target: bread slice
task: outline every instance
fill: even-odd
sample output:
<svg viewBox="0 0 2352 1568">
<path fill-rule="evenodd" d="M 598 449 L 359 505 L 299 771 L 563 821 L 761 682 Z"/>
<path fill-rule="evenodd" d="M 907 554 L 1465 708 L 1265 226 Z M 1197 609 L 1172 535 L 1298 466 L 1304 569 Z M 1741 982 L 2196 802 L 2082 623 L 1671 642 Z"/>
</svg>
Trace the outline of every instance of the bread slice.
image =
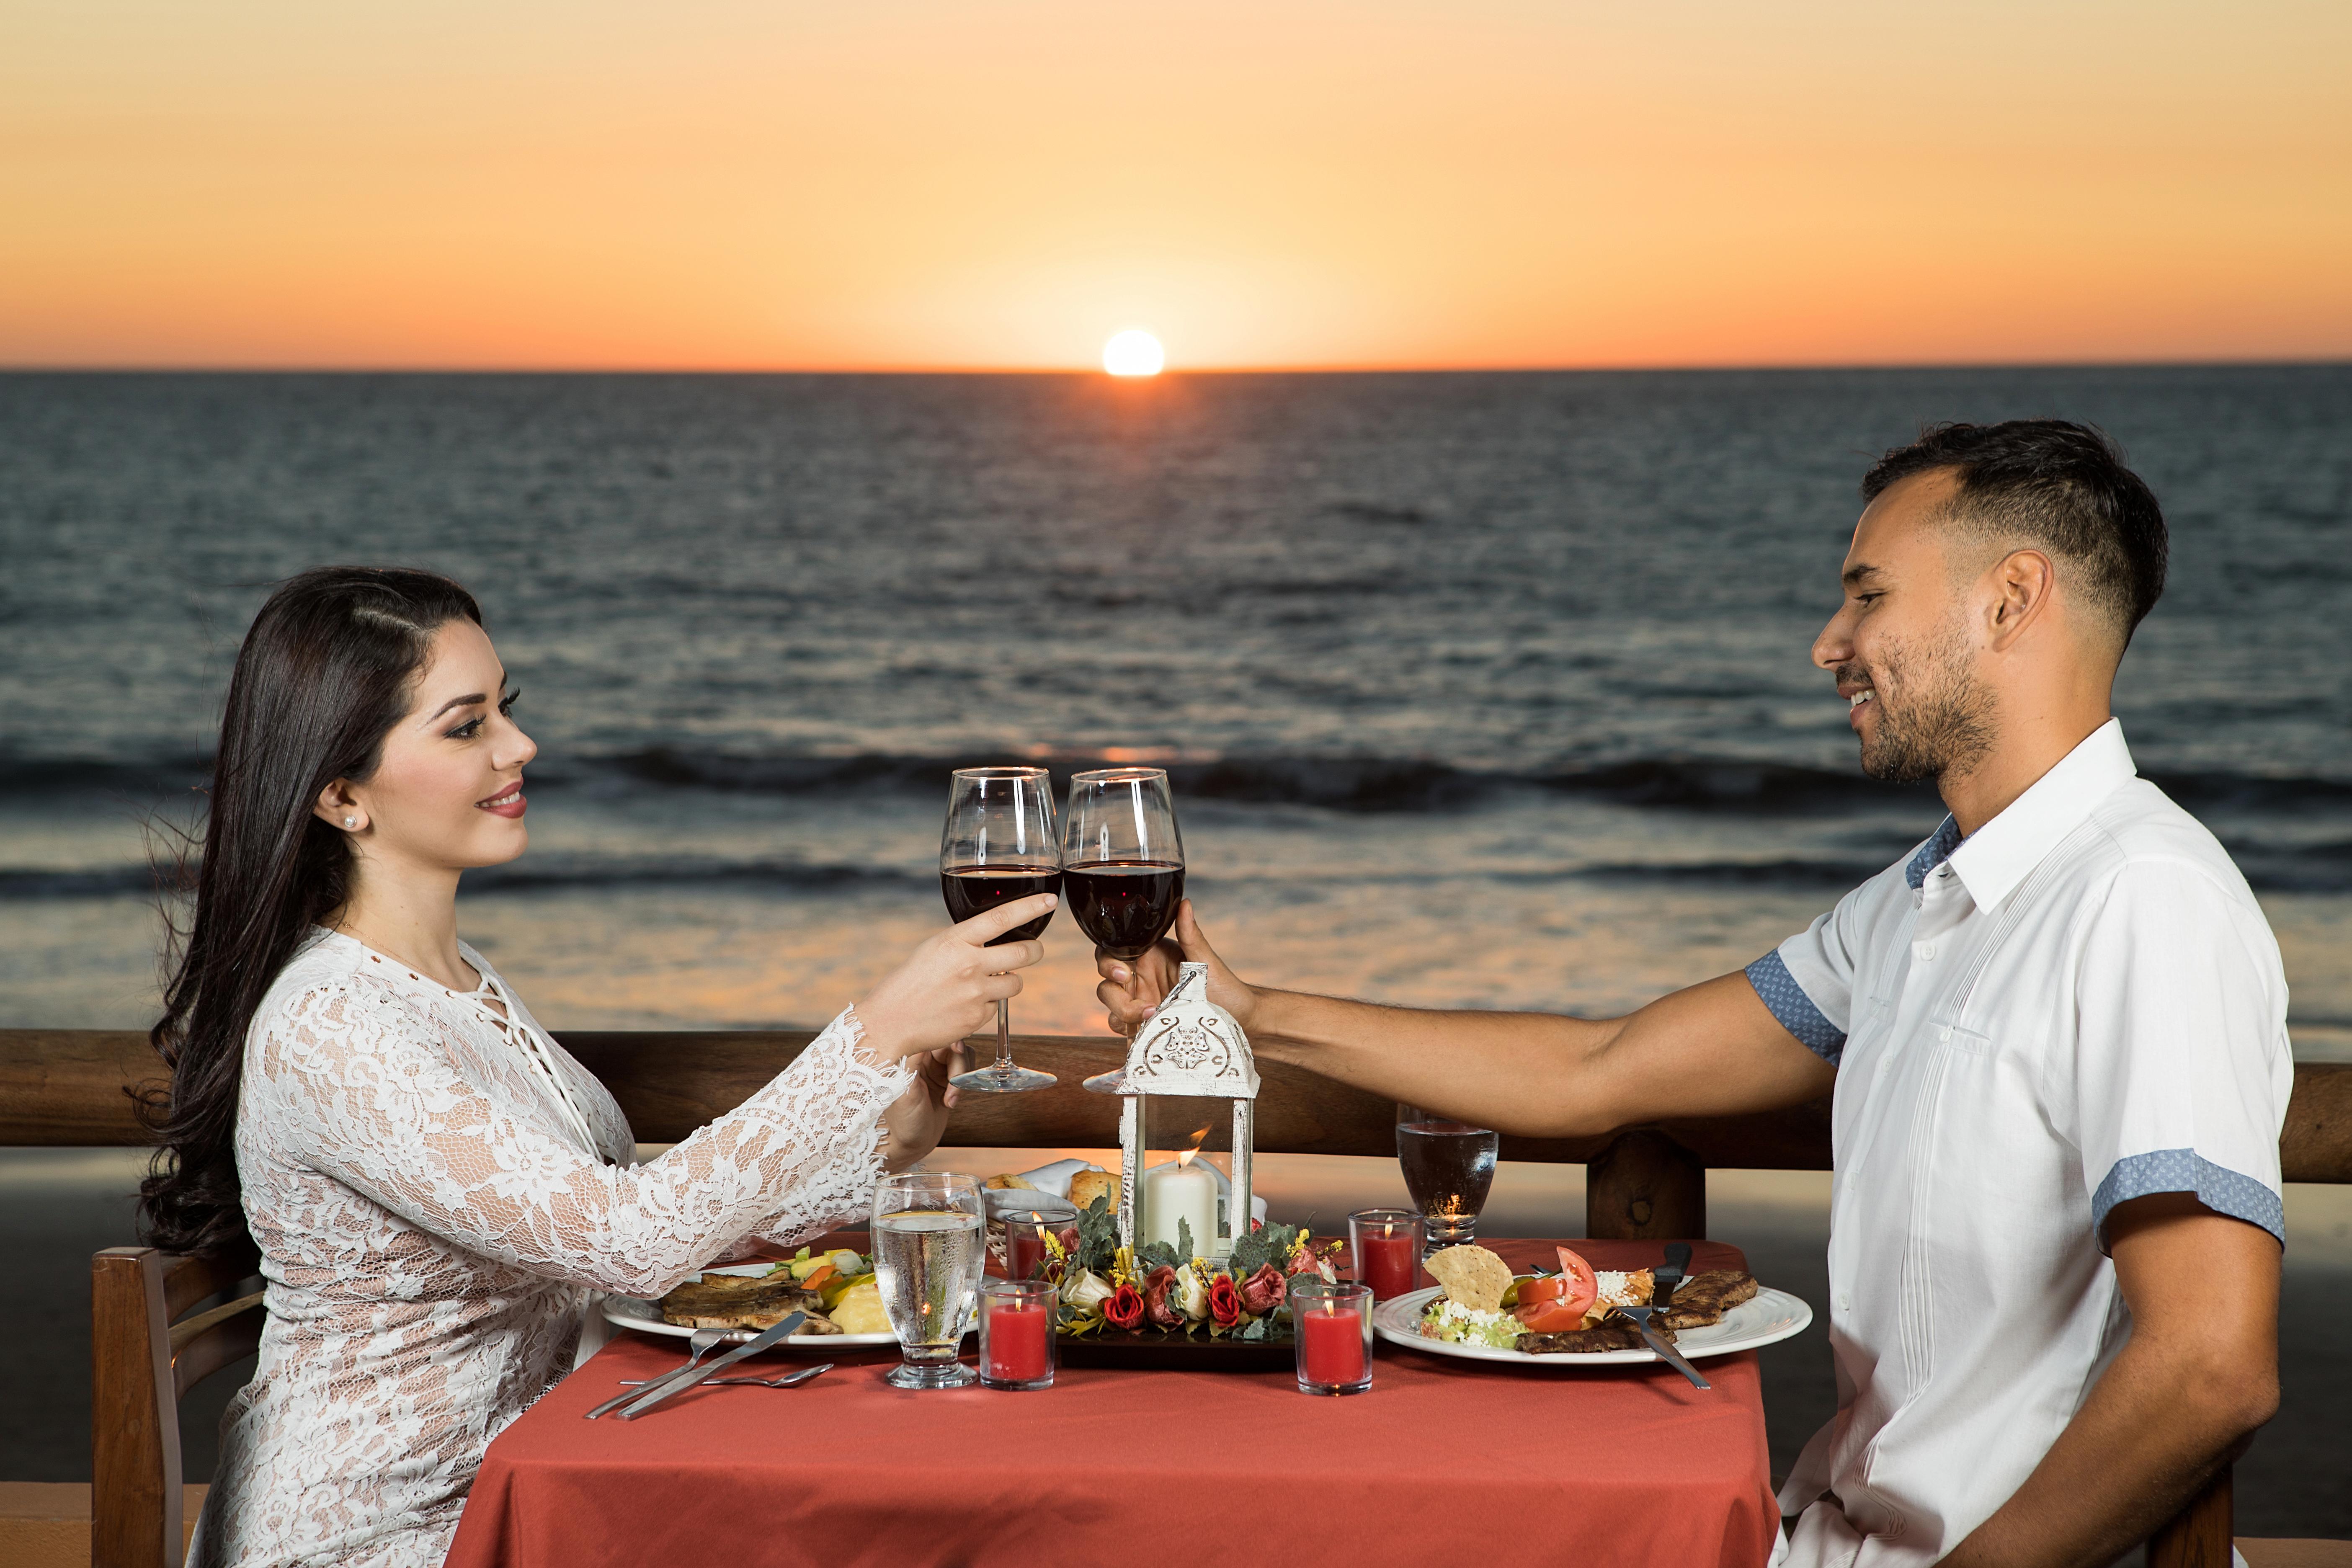
<svg viewBox="0 0 2352 1568">
<path fill-rule="evenodd" d="M 1107 1197 L 1114 1209 L 1118 1202 L 1119 1178 L 1117 1173 L 1086 1170 L 1076 1173 L 1071 1179 L 1068 1195 L 1070 1202 L 1082 1212 L 1088 1208 L 1097 1196 Z M 1196 1242 L 1205 1245 L 1206 1238 L 1196 1238 Z"/>
</svg>

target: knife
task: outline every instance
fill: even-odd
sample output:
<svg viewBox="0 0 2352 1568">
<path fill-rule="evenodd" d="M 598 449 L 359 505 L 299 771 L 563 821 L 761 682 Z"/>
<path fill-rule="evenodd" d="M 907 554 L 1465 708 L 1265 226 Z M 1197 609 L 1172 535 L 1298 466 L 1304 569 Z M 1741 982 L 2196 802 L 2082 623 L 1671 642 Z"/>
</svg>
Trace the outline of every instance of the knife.
<svg viewBox="0 0 2352 1568">
<path fill-rule="evenodd" d="M 1655 1309 L 1652 1307 L 1620 1307 L 1614 1310 L 1635 1324 L 1654 1352 L 1677 1369 L 1697 1388 L 1705 1390 L 1712 1387 L 1682 1354 L 1664 1340 L 1661 1333 L 1651 1326 L 1648 1320 Z"/>
<path fill-rule="evenodd" d="M 673 1394 L 686 1391 L 736 1363 L 774 1346 L 805 1323 L 808 1315 L 803 1311 L 793 1311 L 750 1342 L 700 1367 L 684 1371 L 646 1390 L 633 1402 L 617 1412 L 619 1419 L 631 1420 Z"/>
</svg>

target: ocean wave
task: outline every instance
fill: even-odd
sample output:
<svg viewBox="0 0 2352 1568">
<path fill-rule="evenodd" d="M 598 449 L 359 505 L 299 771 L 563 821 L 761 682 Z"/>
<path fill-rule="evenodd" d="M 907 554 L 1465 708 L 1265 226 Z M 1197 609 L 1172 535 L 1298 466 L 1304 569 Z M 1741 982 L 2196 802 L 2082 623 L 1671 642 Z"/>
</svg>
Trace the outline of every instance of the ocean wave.
<svg viewBox="0 0 2352 1568">
<path fill-rule="evenodd" d="M 530 779 L 539 786 L 607 786 L 799 795 L 887 792 L 938 794 L 951 770 L 1029 756 L 1049 769 L 1061 787 L 1075 771 L 1142 762 L 1166 768 L 1178 795 L 1244 804 L 1294 805 L 1359 813 L 1423 813 L 1470 809 L 1504 796 L 1538 792 L 1636 807 L 1770 816 L 1810 816 L 1907 804 L 1936 809 L 1932 786 L 1887 784 L 1853 772 L 1755 758 L 1641 757 L 1544 769 L 1483 769 L 1431 758 L 1301 754 L 1223 755 L 1059 752 L 1038 757 L 1033 748 L 1009 747 L 967 754 L 813 753 L 665 746 L 596 752 L 547 753 L 530 766 Z M 211 764 L 202 756 L 175 755 L 136 761 L 0 759 L 0 800 L 85 794 L 150 803 L 205 786 Z M 2203 771 L 2150 773 L 2151 780 L 2191 812 L 2237 815 L 2352 813 L 2352 779 Z"/>
</svg>

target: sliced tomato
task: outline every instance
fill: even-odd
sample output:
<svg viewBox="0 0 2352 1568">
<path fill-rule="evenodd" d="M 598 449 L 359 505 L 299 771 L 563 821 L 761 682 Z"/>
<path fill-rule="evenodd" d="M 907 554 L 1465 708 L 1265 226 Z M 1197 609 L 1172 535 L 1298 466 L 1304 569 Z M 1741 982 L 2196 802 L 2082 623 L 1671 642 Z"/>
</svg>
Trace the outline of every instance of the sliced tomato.
<svg viewBox="0 0 2352 1568">
<path fill-rule="evenodd" d="M 1591 1308 L 1598 1297 L 1598 1286 L 1595 1272 L 1591 1265 L 1578 1254 L 1563 1246 L 1556 1249 L 1561 1268 L 1560 1279 L 1565 1287 L 1560 1299 L 1563 1305 L 1572 1306 L 1580 1317 Z"/>
<path fill-rule="evenodd" d="M 1581 1326 L 1585 1312 L 1580 1308 L 1574 1308 L 1560 1299 L 1556 1298 L 1531 1304 L 1524 1302 L 1516 1310 L 1516 1316 L 1530 1332 L 1549 1333 L 1571 1331 Z"/>
</svg>

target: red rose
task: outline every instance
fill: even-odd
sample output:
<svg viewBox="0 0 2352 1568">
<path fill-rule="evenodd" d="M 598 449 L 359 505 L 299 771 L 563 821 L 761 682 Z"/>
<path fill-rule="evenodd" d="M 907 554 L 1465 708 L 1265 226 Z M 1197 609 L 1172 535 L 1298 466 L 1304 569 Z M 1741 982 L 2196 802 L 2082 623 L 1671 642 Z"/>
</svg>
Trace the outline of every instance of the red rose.
<svg viewBox="0 0 2352 1568">
<path fill-rule="evenodd" d="M 1244 1309 L 1254 1314 L 1264 1315 L 1282 1303 L 1286 1287 L 1286 1277 L 1275 1264 L 1268 1263 L 1262 1266 L 1240 1285 L 1239 1294 Z"/>
<path fill-rule="evenodd" d="M 1242 1297 L 1230 1276 L 1221 1274 L 1214 1278 L 1208 1290 L 1208 1306 L 1211 1316 L 1217 1324 L 1229 1328 L 1237 1324 L 1244 1312 Z"/>
<path fill-rule="evenodd" d="M 1177 1271 L 1172 1266 L 1162 1265 L 1154 1269 L 1147 1278 L 1143 1293 L 1146 1314 L 1154 1325 L 1164 1330 L 1180 1327 L 1184 1320 L 1180 1307 L 1168 1301 L 1168 1298 L 1176 1282 Z"/>
<path fill-rule="evenodd" d="M 1130 1284 L 1120 1284 L 1104 1306 L 1105 1317 L 1113 1327 L 1122 1330 L 1132 1330 L 1139 1323 L 1144 1310 L 1144 1302 L 1141 1294 Z"/>
<path fill-rule="evenodd" d="M 1062 1228 L 1055 1234 L 1066 1252 L 1075 1256 L 1078 1247 L 1079 1233 L 1076 1226 Z"/>
</svg>

